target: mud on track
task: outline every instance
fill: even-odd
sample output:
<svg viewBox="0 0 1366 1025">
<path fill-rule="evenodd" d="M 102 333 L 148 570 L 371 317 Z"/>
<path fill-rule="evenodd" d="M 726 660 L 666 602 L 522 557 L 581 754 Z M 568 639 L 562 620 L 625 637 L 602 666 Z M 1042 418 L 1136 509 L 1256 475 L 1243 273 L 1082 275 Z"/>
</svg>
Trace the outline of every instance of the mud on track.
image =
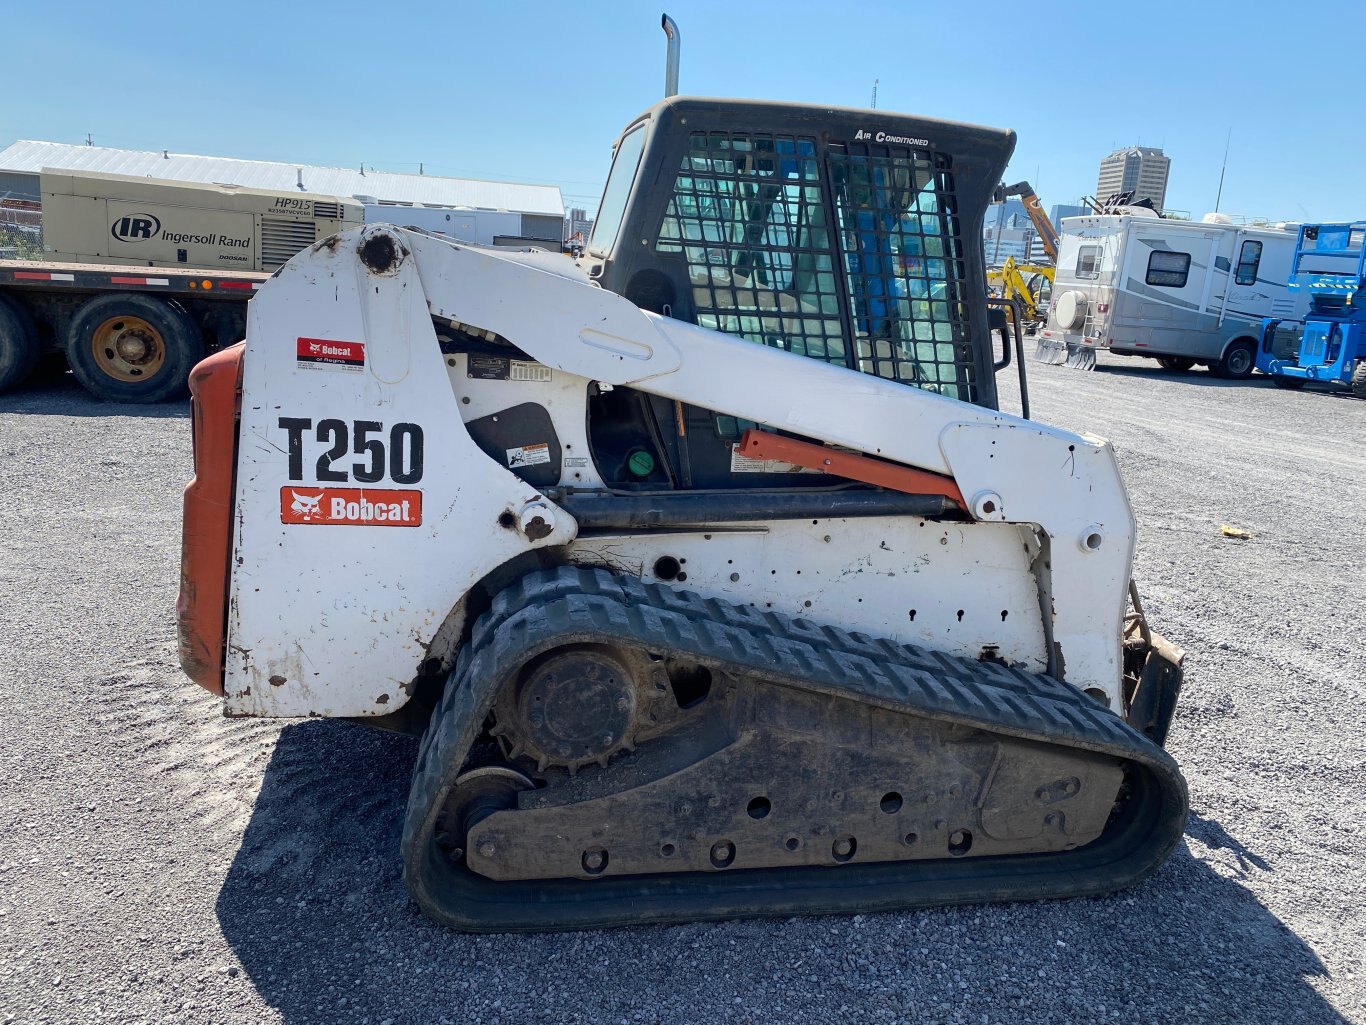
<svg viewBox="0 0 1366 1025">
<path fill-rule="evenodd" d="M 1190 650 L 1187 688 L 1169 743 L 1190 781 L 1194 812 L 1185 842 L 1160 873 L 1137 889 L 1103 899 L 864 916 L 516 937 L 464 937 L 432 926 L 416 912 L 399 881 L 398 836 L 415 748 L 412 742 L 345 723 L 225 721 L 216 702 L 178 674 L 172 641 L 181 489 L 191 470 L 186 409 L 102 406 L 63 381 L 0 398 L 0 920 L 0 1022 L 810 1022 L 1333 1022 L 1366 1020 L 1366 723 L 1361 609 L 1366 608 L 1366 402 L 1306 390 L 1294 393 L 1114 360 L 1089 375 L 1030 363 L 1035 417 L 1114 440 L 1140 523 L 1137 577 L 1157 626 Z M 1222 522 L 1251 530 L 1250 542 L 1219 537 Z"/>
</svg>

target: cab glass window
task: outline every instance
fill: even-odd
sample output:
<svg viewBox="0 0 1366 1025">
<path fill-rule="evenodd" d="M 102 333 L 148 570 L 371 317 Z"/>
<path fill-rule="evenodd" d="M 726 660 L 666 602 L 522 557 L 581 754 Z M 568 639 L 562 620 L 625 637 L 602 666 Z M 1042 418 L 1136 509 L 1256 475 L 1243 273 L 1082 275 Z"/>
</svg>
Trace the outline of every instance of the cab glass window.
<svg viewBox="0 0 1366 1025">
<path fill-rule="evenodd" d="M 1183 288 L 1187 285 L 1191 257 L 1189 253 L 1161 250 L 1157 250 L 1150 255 L 1145 280 L 1148 285 L 1173 288 Z"/>
<path fill-rule="evenodd" d="M 1235 284 L 1240 285 L 1254 285 L 1262 251 L 1262 242 L 1246 239 L 1242 244 L 1235 274 Z"/>
<path fill-rule="evenodd" d="M 618 146 L 597 216 L 592 229 L 589 245 L 591 251 L 604 255 L 610 252 L 619 233 L 630 193 L 637 172 L 645 137 L 644 123 L 628 131 Z"/>
</svg>

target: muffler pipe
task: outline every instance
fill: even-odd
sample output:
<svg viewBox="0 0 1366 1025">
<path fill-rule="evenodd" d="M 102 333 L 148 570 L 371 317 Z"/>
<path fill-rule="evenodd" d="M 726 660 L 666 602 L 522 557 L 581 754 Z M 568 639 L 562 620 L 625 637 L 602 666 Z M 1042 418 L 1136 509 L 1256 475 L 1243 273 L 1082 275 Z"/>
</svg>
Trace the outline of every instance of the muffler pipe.
<svg viewBox="0 0 1366 1025">
<path fill-rule="evenodd" d="M 668 40 L 667 49 L 665 91 L 665 98 L 671 97 L 678 94 L 678 84 L 680 53 L 680 34 L 676 22 L 666 14 L 662 14 L 661 26 Z"/>
</svg>

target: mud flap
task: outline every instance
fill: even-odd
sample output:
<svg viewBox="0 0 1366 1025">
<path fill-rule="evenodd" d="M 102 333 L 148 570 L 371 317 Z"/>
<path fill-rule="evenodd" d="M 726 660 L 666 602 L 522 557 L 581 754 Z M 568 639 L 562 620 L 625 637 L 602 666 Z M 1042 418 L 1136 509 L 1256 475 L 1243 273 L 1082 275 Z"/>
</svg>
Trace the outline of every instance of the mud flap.
<svg viewBox="0 0 1366 1025">
<path fill-rule="evenodd" d="M 1040 336 L 1037 341 L 1034 357 L 1035 361 L 1053 365 L 1061 365 L 1067 360 L 1067 344 L 1057 339 Z"/>
<path fill-rule="evenodd" d="M 1057 339 L 1039 337 L 1034 355 L 1036 361 L 1052 365 L 1065 365 L 1073 369 L 1092 370 L 1096 365 L 1095 350 L 1093 346 Z"/>
</svg>

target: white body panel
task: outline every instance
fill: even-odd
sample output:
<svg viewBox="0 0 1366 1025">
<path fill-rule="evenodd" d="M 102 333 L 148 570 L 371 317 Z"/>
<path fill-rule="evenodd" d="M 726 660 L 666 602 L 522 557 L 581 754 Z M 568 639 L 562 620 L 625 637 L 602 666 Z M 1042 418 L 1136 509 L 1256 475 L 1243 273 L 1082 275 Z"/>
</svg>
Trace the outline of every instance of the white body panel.
<svg viewBox="0 0 1366 1025">
<path fill-rule="evenodd" d="M 564 258 L 483 250 L 411 232 L 370 226 L 300 255 L 254 301 L 248 329 L 226 679 L 230 712 L 259 715 L 376 715 L 396 710 L 445 619 L 475 582 L 516 555 L 538 548 L 567 561 L 595 561 L 648 575 L 655 554 L 688 557 L 686 588 L 957 652 L 995 654 L 1037 670 L 1053 665 L 1072 683 L 1121 704 L 1121 633 L 1133 547 L 1133 519 L 1109 444 L 643 312 L 624 299 L 595 287 Z M 574 519 L 475 446 L 463 423 L 519 401 L 545 404 L 562 442 L 583 446 L 587 387 L 591 381 L 632 387 L 954 477 L 980 523 L 944 524 L 915 519 L 744 524 L 744 529 L 577 539 Z M 287 521 L 282 489 L 356 488 L 320 479 L 327 443 L 303 432 L 299 459 L 281 417 L 338 420 L 354 426 L 359 454 L 364 423 L 410 422 L 424 433 L 426 463 L 421 479 L 403 486 L 422 493 L 420 526 Z M 470 381 L 459 356 L 442 357 L 430 316 L 497 333 L 556 374 L 531 383 Z M 364 345 L 364 366 L 314 368 L 300 363 L 300 338 Z M 361 244 L 378 235 L 402 247 L 397 267 L 376 275 L 357 256 Z M 554 528 L 545 538 L 520 529 L 530 507 Z M 349 453 L 332 467 L 367 468 L 368 457 Z M 370 491 L 396 490 L 396 482 L 380 481 Z"/>
<path fill-rule="evenodd" d="M 752 524 L 717 524 L 713 530 L 595 537 L 574 542 L 570 561 L 607 566 L 651 580 L 656 559 L 666 554 L 678 560 L 687 574 L 683 586 L 702 594 L 843 628 L 974 658 L 991 656 L 1038 673 L 1048 670 L 1047 643 L 1031 564 L 1038 547 L 1032 530 L 996 523 L 942 523 L 911 517 L 778 521 L 757 528 Z"/>
<path fill-rule="evenodd" d="M 1287 285 L 1296 237 L 1295 232 L 1224 224 L 1170 220 L 1120 214 L 1067 218 L 1063 223 L 1052 302 L 1044 337 L 1140 356 L 1172 355 L 1217 362 L 1233 341 L 1259 339 L 1263 317 L 1298 318 L 1304 313 L 1304 303 L 1291 293 Z M 1183 285 L 1149 283 L 1162 275 L 1149 273 L 1154 253 L 1185 254 L 1190 260 Z M 1069 291 L 1083 298 L 1085 322 L 1068 324 L 1058 318 L 1059 299 Z M 1238 271 L 1245 243 L 1261 248 L 1255 265 L 1247 263 L 1240 283 Z"/>
</svg>

